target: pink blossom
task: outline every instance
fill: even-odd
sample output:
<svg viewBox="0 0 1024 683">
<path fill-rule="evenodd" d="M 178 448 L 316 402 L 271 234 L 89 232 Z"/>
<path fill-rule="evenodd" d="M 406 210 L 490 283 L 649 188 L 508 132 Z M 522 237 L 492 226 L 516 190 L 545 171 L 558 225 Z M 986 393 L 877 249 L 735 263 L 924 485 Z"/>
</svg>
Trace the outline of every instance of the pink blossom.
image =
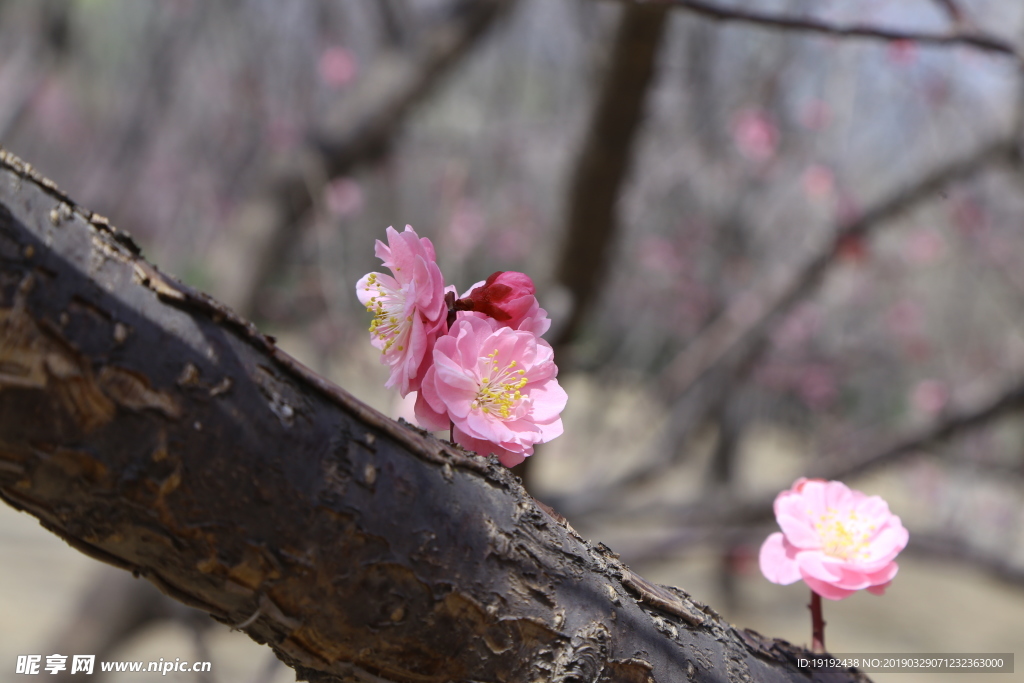
<svg viewBox="0 0 1024 683">
<path fill-rule="evenodd" d="M 779 133 L 778 129 L 768 114 L 762 110 L 754 108 L 741 111 L 736 117 L 733 124 L 733 136 L 735 143 L 742 154 L 752 161 L 763 162 L 770 160 L 776 153 L 779 141 Z"/>
<path fill-rule="evenodd" d="M 811 99 L 805 103 L 802 109 L 800 119 L 801 124 L 806 128 L 813 130 L 821 130 L 827 127 L 831 122 L 833 116 L 831 106 L 826 102 L 819 99 Z"/>
<path fill-rule="evenodd" d="M 320 76 L 325 84 L 333 88 L 339 88 L 352 81 L 357 72 L 357 62 L 351 52 L 341 47 L 333 46 L 324 50 L 319 59 L 318 68 Z"/>
<path fill-rule="evenodd" d="M 903 257 L 909 265 L 932 265 L 939 261 L 946 255 L 947 249 L 946 241 L 939 231 L 932 229 L 922 229 L 909 234 L 904 244 Z"/>
<path fill-rule="evenodd" d="M 494 273 L 485 281 L 476 283 L 455 304 L 460 317 L 489 317 L 512 329 L 528 331 L 538 336 L 543 335 L 549 328 L 551 323 L 544 309 L 540 308 L 535 296 L 535 287 L 531 278 L 523 273 L 511 271 L 499 271 Z M 476 315 L 466 316 L 469 311 Z"/>
<path fill-rule="evenodd" d="M 436 430 L 447 429 L 453 423 L 455 442 L 481 454 L 496 454 L 505 466 L 514 466 L 533 453 L 533 444 L 549 441 L 563 432 L 560 416 L 568 397 L 556 380 L 557 371 L 551 346 L 531 332 L 502 326 L 494 318 L 466 316 L 456 322 L 449 334 L 438 339 L 433 351 L 433 363 L 426 372 L 416 404 L 416 419 L 422 427 Z"/>
<path fill-rule="evenodd" d="M 886 313 L 885 318 L 887 326 L 892 334 L 901 339 L 913 338 L 923 334 L 926 320 L 924 308 L 918 301 L 911 299 L 902 299 L 890 307 Z"/>
<path fill-rule="evenodd" d="M 447 247 L 445 252 L 460 260 L 466 257 L 483 239 L 485 235 L 485 218 L 482 212 L 475 202 L 470 199 L 460 198 L 456 203 L 445 234 Z"/>
<path fill-rule="evenodd" d="M 810 364 L 802 369 L 799 381 L 798 389 L 800 397 L 807 406 L 816 410 L 824 409 L 835 400 L 839 392 L 839 388 L 835 371 L 830 366 L 819 364 Z"/>
<path fill-rule="evenodd" d="M 364 196 L 360 184 L 350 178 L 343 177 L 334 180 L 327 184 L 324 190 L 324 199 L 328 209 L 335 215 L 339 217 L 344 217 L 358 214 L 364 206 Z"/>
<path fill-rule="evenodd" d="M 888 54 L 888 58 L 891 63 L 902 65 L 908 64 L 914 62 L 917 57 L 918 50 L 916 42 L 911 40 L 896 40 L 889 43 Z"/>
<path fill-rule="evenodd" d="M 790 490 L 779 493 L 774 504 L 775 517 L 783 531 L 771 534 L 762 545 L 759 556 L 760 570 L 770 582 L 787 585 L 803 579 L 814 592 L 828 599 L 840 600 L 863 588 L 881 596 L 899 569 L 894 558 L 908 543 L 908 533 L 883 499 L 852 490 L 841 482 L 799 478 Z"/>
<path fill-rule="evenodd" d="M 402 396 L 418 389 L 430 363 L 435 340 L 445 331 L 447 310 L 444 300 L 444 284 L 432 243 L 426 238 L 420 238 L 410 225 L 404 231 L 399 234 L 392 226 L 387 229 L 388 244 L 376 241 L 376 254 L 392 272 L 393 276 L 375 272 L 363 276 L 356 285 L 358 299 L 375 315 L 370 327 L 371 343 L 382 352 L 381 361 L 392 369 L 386 384 L 388 388 L 397 386 Z"/>
<path fill-rule="evenodd" d="M 812 199 L 828 199 L 833 195 L 835 188 L 835 180 L 833 172 L 826 166 L 819 164 L 812 164 L 806 168 L 802 176 L 804 190 L 808 197 Z"/>
<path fill-rule="evenodd" d="M 918 412 L 931 417 L 935 416 L 945 409 L 950 399 L 950 392 L 948 387 L 944 382 L 933 379 L 928 379 L 920 382 L 914 387 L 911 397 L 911 403 Z"/>
</svg>

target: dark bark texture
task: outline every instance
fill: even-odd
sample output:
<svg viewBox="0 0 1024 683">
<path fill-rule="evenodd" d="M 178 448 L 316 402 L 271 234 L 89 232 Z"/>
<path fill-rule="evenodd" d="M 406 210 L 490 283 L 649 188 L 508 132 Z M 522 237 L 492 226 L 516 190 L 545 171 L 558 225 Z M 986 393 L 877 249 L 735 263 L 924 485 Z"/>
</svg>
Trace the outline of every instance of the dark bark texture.
<svg viewBox="0 0 1024 683">
<path fill-rule="evenodd" d="M 734 628 L 680 590 L 652 585 L 629 571 L 607 547 L 587 543 L 563 520 L 539 507 L 504 468 L 384 417 L 298 364 L 237 315 L 144 262 L 127 236 L 73 202 L 16 158 L 0 151 L 0 498 L 40 519 L 43 525 L 83 552 L 146 578 L 169 595 L 270 645 L 300 676 L 313 681 L 866 681 L 856 672 L 812 673 L 794 666 L 801 649 Z"/>
</svg>

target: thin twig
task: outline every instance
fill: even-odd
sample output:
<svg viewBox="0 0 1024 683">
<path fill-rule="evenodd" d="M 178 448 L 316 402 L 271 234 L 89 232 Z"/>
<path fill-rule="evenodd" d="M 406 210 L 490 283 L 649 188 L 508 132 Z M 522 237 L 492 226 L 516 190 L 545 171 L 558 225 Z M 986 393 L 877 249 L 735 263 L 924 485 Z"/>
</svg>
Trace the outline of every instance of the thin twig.
<svg viewBox="0 0 1024 683">
<path fill-rule="evenodd" d="M 865 474 L 880 467 L 892 464 L 909 455 L 925 452 L 944 442 L 981 427 L 1024 407 L 1024 379 L 1019 381 L 987 401 L 969 409 L 950 413 L 931 425 L 913 432 L 874 452 L 858 458 L 848 453 L 839 454 L 811 466 L 804 476 L 829 480 L 843 480 Z M 772 494 L 737 502 L 707 500 L 674 507 L 651 505 L 640 507 L 625 513 L 617 510 L 617 517 L 656 514 L 669 516 L 680 526 L 730 527 L 757 524 L 769 521 L 773 518 L 774 492 Z M 676 547 L 700 536 L 689 536 L 684 534 Z M 666 551 L 673 544 L 665 543 Z"/>
<path fill-rule="evenodd" d="M 964 27 L 966 23 L 965 16 L 963 12 L 954 0 L 933 0 L 947 16 L 950 21 L 955 27 L 960 28 Z"/>
<path fill-rule="evenodd" d="M 995 553 L 979 549 L 963 538 L 951 535 L 920 533 L 915 533 L 911 538 L 911 542 L 908 546 L 906 552 L 933 560 L 938 558 L 945 561 L 954 560 L 981 569 L 994 578 L 1017 587 L 1024 587 L 1024 567 L 1009 561 L 1006 556 L 1001 556 Z"/>
<path fill-rule="evenodd" d="M 1000 37 L 973 31 L 959 31 L 944 33 L 899 30 L 863 24 L 853 24 L 839 25 L 812 18 L 761 12 L 745 9 L 723 7 L 700 0 L 618 0 L 627 4 L 658 5 L 670 5 L 716 21 L 741 23 L 782 30 L 818 34 L 844 38 L 860 38 L 887 41 L 906 41 L 934 45 L 963 45 L 985 51 L 1010 56 L 1019 61 L 1021 57 L 1013 44 Z"/>
</svg>

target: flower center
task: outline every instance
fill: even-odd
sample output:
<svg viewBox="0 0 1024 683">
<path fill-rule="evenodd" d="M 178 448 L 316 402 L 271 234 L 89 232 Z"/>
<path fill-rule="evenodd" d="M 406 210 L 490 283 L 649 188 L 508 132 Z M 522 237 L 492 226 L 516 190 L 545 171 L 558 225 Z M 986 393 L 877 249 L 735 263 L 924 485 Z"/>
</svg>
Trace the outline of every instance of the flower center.
<svg viewBox="0 0 1024 683">
<path fill-rule="evenodd" d="M 485 362 L 484 376 L 480 380 L 478 391 L 471 405 L 472 409 L 478 409 L 487 414 L 495 414 L 507 420 L 522 398 L 521 390 L 528 382 L 525 369 L 516 369 L 517 361 L 513 360 L 501 369 L 497 360 L 498 349 L 494 349 Z"/>
<path fill-rule="evenodd" d="M 819 521 L 815 523 L 815 527 L 819 533 L 822 545 L 822 551 L 829 556 L 847 561 L 861 559 L 866 559 L 871 555 L 868 547 L 872 532 L 876 529 L 875 525 L 866 525 L 863 520 L 859 518 L 853 509 L 841 514 L 832 508 L 828 508 L 825 514 L 819 515 Z"/>
<path fill-rule="evenodd" d="M 379 339 L 382 343 L 381 352 L 385 353 L 399 340 L 406 334 L 412 321 L 412 316 L 405 316 L 405 297 L 403 291 L 390 289 L 378 282 L 376 273 L 371 273 L 367 281 L 366 291 L 376 290 L 375 296 L 371 297 L 366 306 L 368 311 L 375 314 L 369 328 L 371 336 Z M 405 345 L 399 344 L 396 350 L 403 351 Z"/>
</svg>

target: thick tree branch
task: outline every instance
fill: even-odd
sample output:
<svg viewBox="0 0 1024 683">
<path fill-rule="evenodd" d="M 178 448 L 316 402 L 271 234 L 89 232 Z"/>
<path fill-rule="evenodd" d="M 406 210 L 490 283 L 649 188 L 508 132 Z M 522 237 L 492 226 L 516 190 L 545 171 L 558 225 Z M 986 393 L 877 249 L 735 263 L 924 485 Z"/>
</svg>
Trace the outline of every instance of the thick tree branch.
<svg viewBox="0 0 1024 683">
<path fill-rule="evenodd" d="M 933 33 L 917 31 L 906 31 L 862 24 L 837 25 L 811 18 L 778 14 L 722 6 L 700 0 L 618 0 L 628 5 L 645 6 L 664 6 L 678 8 L 715 21 L 745 24 L 780 30 L 816 34 L 842 38 L 857 38 L 888 41 L 909 41 L 929 45 L 961 45 L 989 52 L 1011 56 L 1020 61 L 1020 56 L 1012 42 L 999 37 L 983 33 L 960 30 L 948 33 Z"/>
<path fill-rule="evenodd" d="M 679 589 L 656 586 L 631 573 L 608 548 L 591 545 L 535 504 L 506 469 L 386 418 L 298 364 L 245 321 L 215 301 L 171 279 L 140 258 L 131 240 L 79 206 L 11 155 L 0 153 L 0 496 L 88 555 L 145 577 L 173 597 L 243 629 L 311 681 L 734 681 L 865 681 L 853 672 L 807 672 L 795 668 L 796 647 L 733 628 Z"/>
</svg>

